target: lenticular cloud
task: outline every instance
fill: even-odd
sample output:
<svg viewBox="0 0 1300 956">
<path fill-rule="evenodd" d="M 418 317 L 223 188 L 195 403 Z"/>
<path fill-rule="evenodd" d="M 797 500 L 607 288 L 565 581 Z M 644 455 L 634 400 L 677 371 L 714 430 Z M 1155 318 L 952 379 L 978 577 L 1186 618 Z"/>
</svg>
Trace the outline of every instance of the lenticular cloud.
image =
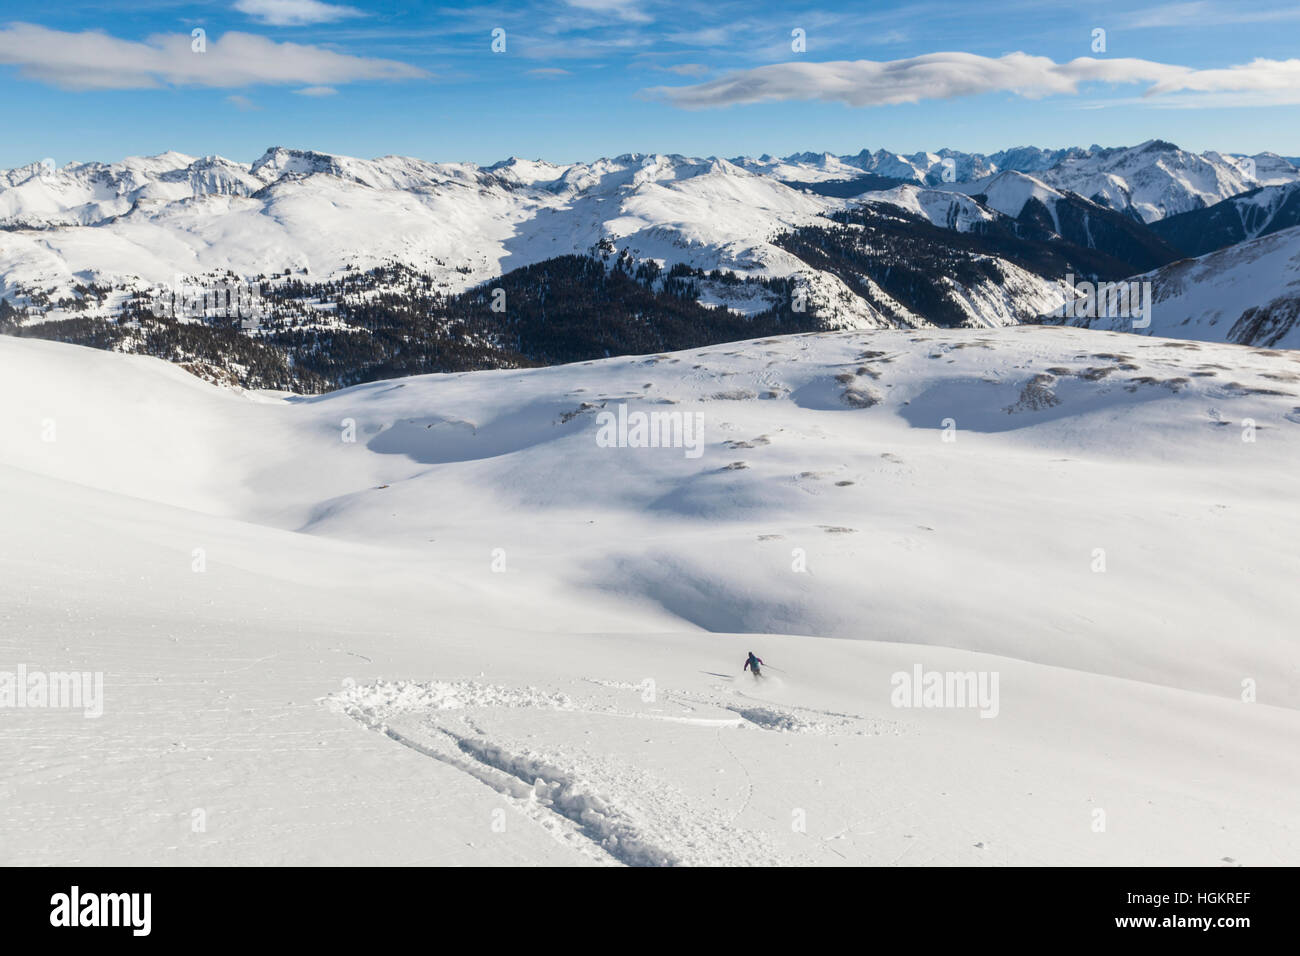
<svg viewBox="0 0 1300 956">
<path fill-rule="evenodd" d="M 655 87 L 645 92 L 681 108 L 694 109 L 772 101 L 816 99 L 841 102 L 857 107 L 912 103 L 927 99 L 947 99 L 1002 91 L 1030 98 L 1052 95 L 1075 95 L 1084 83 L 1148 84 L 1147 95 L 1181 92 L 1277 92 L 1296 88 L 1300 81 L 1300 60 L 1277 61 L 1260 59 L 1227 69 L 1203 70 L 1133 58 L 1080 58 L 1064 63 L 1020 52 L 993 58 L 962 52 L 941 52 L 893 61 L 788 62 L 734 72 L 704 83 L 681 87 Z"/>
<path fill-rule="evenodd" d="M 205 41 L 200 53 L 189 33 L 158 35 L 141 42 L 129 41 L 95 31 L 65 32 L 20 22 L 0 29 L 0 64 L 16 65 L 24 77 L 66 89 L 136 89 L 175 86 L 230 88 L 258 85 L 326 85 L 369 80 L 409 80 L 428 76 L 424 70 L 396 61 L 348 55 L 318 46 L 276 41 L 257 35 L 232 31 Z"/>
</svg>

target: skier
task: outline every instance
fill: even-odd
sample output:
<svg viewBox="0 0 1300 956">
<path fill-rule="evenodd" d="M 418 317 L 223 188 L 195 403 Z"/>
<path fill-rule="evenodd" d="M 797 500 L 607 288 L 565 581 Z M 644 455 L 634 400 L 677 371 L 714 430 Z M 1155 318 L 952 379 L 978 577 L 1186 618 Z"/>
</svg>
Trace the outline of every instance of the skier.
<svg viewBox="0 0 1300 956">
<path fill-rule="evenodd" d="M 755 678 L 761 677 L 760 666 L 763 662 L 761 658 L 759 658 L 750 651 L 743 669 L 751 670 Z"/>
</svg>

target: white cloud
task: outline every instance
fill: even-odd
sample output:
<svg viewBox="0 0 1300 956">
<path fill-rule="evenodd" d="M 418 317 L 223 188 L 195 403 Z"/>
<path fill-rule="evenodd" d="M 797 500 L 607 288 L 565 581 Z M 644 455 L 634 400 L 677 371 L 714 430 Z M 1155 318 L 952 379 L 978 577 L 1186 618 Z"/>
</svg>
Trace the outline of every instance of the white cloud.
<svg viewBox="0 0 1300 956">
<path fill-rule="evenodd" d="M 334 87 L 326 86 L 313 86 L 293 91 L 295 95 L 299 95 L 311 97 L 320 97 L 336 95 L 338 91 Z"/>
<path fill-rule="evenodd" d="M 1119 17 L 1116 22 L 1118 27 L 1129 29 L 1176 27 L 1180 28 L 1211 27 L 1229 24 L 1253 24 L 1286 21 L 1300 19 L 1300 9 L 1292 5 L 1271 9 L 1249 9 L 1236 4 L 1226 6 L 1201 0 L 1193 2 L 1176 2 L 1134 11 Z"/>
<path fill-rule="evenodd" d="M 590 12 L 610 15 L 629 22 L 648 23 L 653 19 L 643 8 L 644 4 L 639 0 L 565 0 L 569 6 Z"/>
<path fill-rule="evenodd" d="M 297 26 L 311 24 L 335 22 L 342 19 L 364 15 L 363 11 L 347 6 L 324 3 L 317 0 L 238 0 L 235 9 L 265 24 L 277 26 Z"/>
<path fill-rule="evenodd" d="M 0 64 L 17 66 L 21 76 L 66 89 L 138 89 L 170 85 L 227 88 L 255 85 L 323 85 L 369 80 L 401 80 L 428 77 L 426 71 L 402 62 L 347 55 L 315 46 L 273 41 L 258 35 L 230 32 L 206 43 L 206 52 L 194 52 L 189 34 L 156 35 L 141 42 L 124 40 L 96 31 L 72 33 L 21 23 L 0 29 Z"/>
<path fill-rule="evenodd" d="M 666 37 L 669 41 L 683 45 L 703 47 L 722 47 L 734 42 L 740 26 L 740 24 L 723 27 L 702 28 L 686 31 L 680 31 L 669 33 Z"/>
<path fill-rule="evenodd" d="M 1258 93 L 1258 104 L 1273 103 L 1282 92 L 1300 88 L 1300 60 L 1259 60 L 1222 70 L 1198 70 L 1182 66 L 1132 58 L 1095 59 L 1086 57 L 1059 64 L 1048 58 L 1017 52 L 994 58 L 961 52 L 943 52 L 892 61 L 789 62 L 733 72 L 708 82 L 682 87 L 656 87 L 643 92 L 685 109 L 788 100 L 835 100 L 858 108 L 1006 92 L 1028 98 L 1077 94 L 1081 84 L 1098 82 L 1116 84 L 1147 83 L 1146 97 L 1185 91 Z"/>
<path fill-rule="evenodd" d="M 710 72 L 710 68 L 704 64 L 694 63 L 680 63 L 682 64 L 664 65 L 655 65 L 650 68 L 661 71 L 673 73 L 680 76 L 703 76 Z"/>
<path fill-rule="evenodd" d="M 247 97 L 237 94 L 226 96 L 226 101 L 233 105 L 241 112 L 256 111 L 260 109 L 256 104 Z"/>
<path fill-rule="evenodd" d="M 571 71 L 560 68 L 538 68 L 526 71 L 528 75 L 544 77 L 554 77 L 571 75 Z"/>
<path fill-rule="evenodd" d="M 1191 71 L 1179 77 L 1170 78 L 1156 83 L 1145 93 L 1149 96 L 1184 92 L 1209 93 L 1288 94 L 1300 97 L 1300 58 L 1280 61 L 1257 58 L 1249 63 L 1222 69 L 1208 69 Z"/>
</svg>

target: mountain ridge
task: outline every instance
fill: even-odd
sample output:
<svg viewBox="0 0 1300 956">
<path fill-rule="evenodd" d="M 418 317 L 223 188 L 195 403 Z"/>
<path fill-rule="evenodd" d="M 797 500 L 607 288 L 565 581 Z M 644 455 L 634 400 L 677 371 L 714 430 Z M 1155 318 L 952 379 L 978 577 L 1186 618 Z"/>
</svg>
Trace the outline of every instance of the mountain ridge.
<svg viewBox="0 0 1300 956">
<path fill-rule="evenodd" d="M 1160 269 L 1185 254 L 1145 214 L 1183 208 L 1183 217 L 1292 188 L 1293 182 L 1250 188 L 1244 171 L 1220 154 L 1193 154 L 1156 139 L 1135 147 L 1006 150 L 994 157 L 1037 170 L 996 169 L 997 160 L 948 150 L 904 156 L 915 180 L 888 179 L 882 172 L 907 172 L 884 150 L 843 158 L 824 153 L 754 160 L 631 152 L 586 163 L 559 164 L 513 157 L 485 167 L 396 156 L 363 159 L 275 145 L 250 164 L 174 151 L 112 163 L 35 164 L 0 173 L 0 322 L 8 331 L 167 357 L 246 386 L 315 391 L 389 375 L 596 358 L 633 349 L 674 349 L 753 335 L 855 328 L 994 327 L 1034 321 L 1069 302 L 1075 280 L 1114 281 Z M 179 299 L 232 293 L 256 301 L 258 317 L 242 309 L 176 308 Z M 1300 171 L 1276 156 L 1253 166 L 1264 177 L 1286 178 Z M 937 169 L 980 178 L 924 184 Z M 582 310 L 608 307 L 617 302 L 603 328 Z M 536 314 L 517 311 L 520 295 Z"/>
</svg>

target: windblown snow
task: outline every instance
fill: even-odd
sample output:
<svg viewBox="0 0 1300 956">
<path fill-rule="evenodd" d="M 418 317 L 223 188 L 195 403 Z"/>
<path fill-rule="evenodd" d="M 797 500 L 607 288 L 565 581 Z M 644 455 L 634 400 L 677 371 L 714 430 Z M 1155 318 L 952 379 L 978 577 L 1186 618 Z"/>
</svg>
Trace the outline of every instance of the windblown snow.
<svg viewBox="0 0 1300 956">
<path fill-rule="evenodd" d="M 102 717 L 54 706 L 0 707 L 2 857 L 7 864 L 432 864 L 689 865 L 750 864 L 1294 864 L 1300 859 L 1296 628 L 1294 466 L 1300 445 L 1300 356 L 1278 351 L 1047 326 L 991 330 L 841 331 L 524 371 L 488 371 L 377 382 L 310 399 L 220 390 L 158 360 L 0 337 L 0 519 L 3 523 L 0 672 L 101 673 Z M 602 439 L 620 410 L 699 418 L 700 452 Z M 915 675 L 965 675 L 995 696 L 926 702 L 898 689 Z M 651 183 L 625 208 L 630 232 L 645 231 L 660 184 Z M 761 681 L 740 671 L 749 650 L 766 661 Z M 292 186 L 285 184 L 280 216 L 292 216 Z M 552 171 L 527 166 L 520 179 L 545 180 Z"/>
</svg>

